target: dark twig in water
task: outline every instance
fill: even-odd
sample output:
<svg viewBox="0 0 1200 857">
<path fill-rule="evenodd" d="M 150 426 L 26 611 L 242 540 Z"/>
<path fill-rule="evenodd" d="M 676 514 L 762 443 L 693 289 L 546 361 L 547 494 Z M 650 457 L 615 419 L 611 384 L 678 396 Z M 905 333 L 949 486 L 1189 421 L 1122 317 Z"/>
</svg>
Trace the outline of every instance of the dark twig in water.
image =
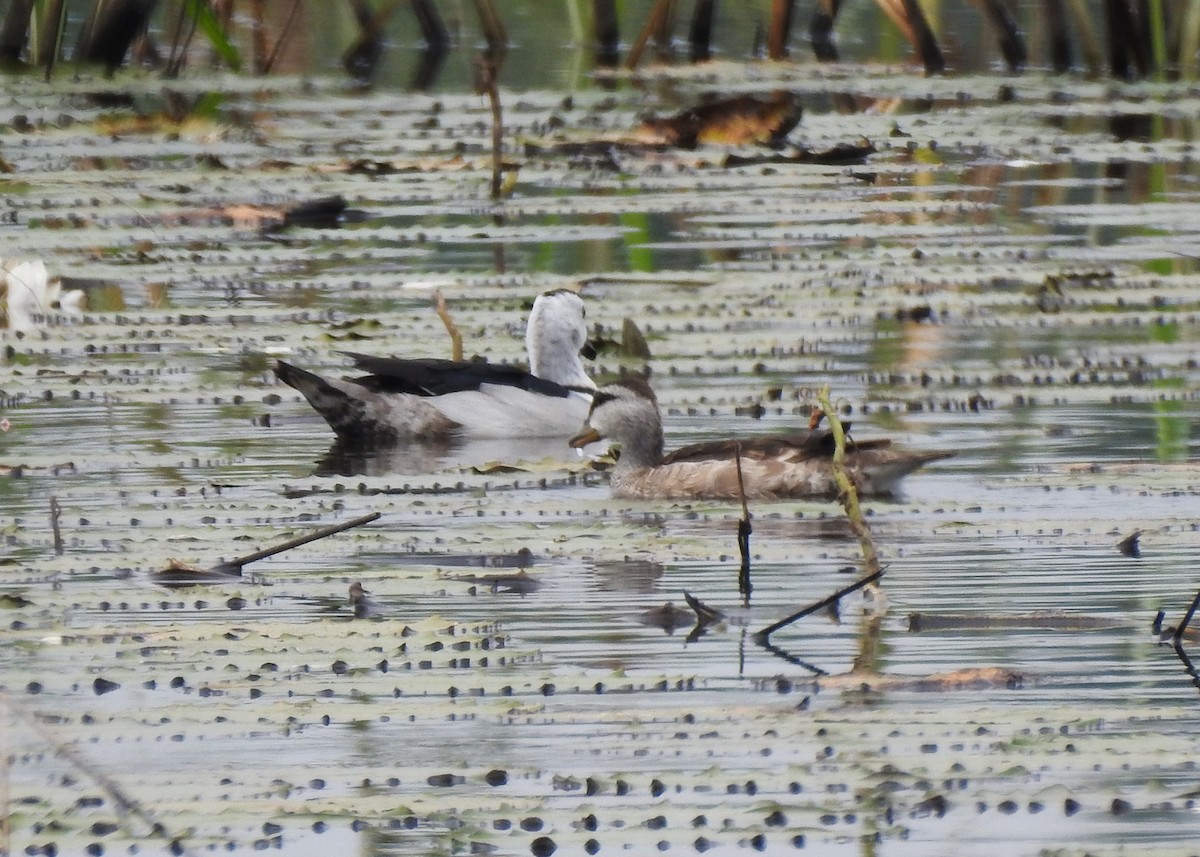
<svg viewBox="0 0 1200 857">
<path fill-rule="evenodd" d="M 1183 636 L 1193 617 L 1200 603 L 1200 591 L 1198 591 L 1183 619 L 1172 636 L 1172 644 L 1177 654 L 1183 662 L 1195 681 L 1200 682 L 1200 677 L 1183 647 Z"/>
<path fill-rule="evenodd" d="M 50 499 L 50 520 L 53 536 L 54 548 L 56 555 L 62 555 L 65 551 L 60 529 L 60 521 L 61 509 L 56 497 L 52 496 Z"/>
<path fill-rule="evenodd" d="M 807 606 L 785 618 L 778 621 L 755 633 L 755 641 L 762 645 L 766 645 L 771 634 L 792 623 L 824 608 L 848 594 L 863 588 L 879 580 L 884 573 L 882 569 L 857 580 L 823 599 Z"/>
<path fill-rule="evenodd" d="M 745 605 L 749 606 L 750 597 L 753 589 L 750 576 L 750 537 L 752 529 L 744 485 L 741 457 L 741 449 L 740 444 L 735 444 L 734 451 L 738 488 L 743 514 L 738 524 L 737 539 L 741 562 L 739 576 L 739 592 L 743 598 Z"/>
<path fill-rule="evenodd" d="M 165 824 L 131 795 L 115 780 L 86 758 L 76 745 L 75 740 L 63 740 L 53 730 L 51 719 L 27 708 L 7 692 L 0 689 L 0 702 L 16 717 L 20 717 L 60 757 L 65 759 L 77 770 L 89 778 L 109 796 L 112 805 L 122 818 L 124 826 L 129 829 L 128 818 L 135 818 L 148 828 L 148 836 L 169 840 L 169 853 L 183 855 L 196 853 L 183 842 L 187 834 L 177 835 L 168 830 Z"/>
<path fill-rule="evenodd" d="M 311 533 L 293 538 L 281 543 L 229 561 L 218 564 L 208 571 L 240 575 L 243 566 L 248 564 L 332 535 L 360 526 L 378 519 L 382 515 L 376 511 L 347 521 L 325 527 Z"/>
</svg>

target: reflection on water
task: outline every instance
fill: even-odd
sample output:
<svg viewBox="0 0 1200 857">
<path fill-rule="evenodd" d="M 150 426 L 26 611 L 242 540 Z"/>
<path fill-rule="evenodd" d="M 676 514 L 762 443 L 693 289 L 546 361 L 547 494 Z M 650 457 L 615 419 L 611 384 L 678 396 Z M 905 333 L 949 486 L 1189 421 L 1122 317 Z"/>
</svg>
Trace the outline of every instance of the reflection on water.
<svg viewBox="0 0 1200 857">
<path fill-rule="evenodd" d="M 384 476 L 390 474 L 418 474 L 442 471 L 460 471 L 475 468 L 485 472 L 502 473 L 509 469 L 519 471 L 527 469 L 534 473 L 543 472 L 549 475 L 557 475 L 562 465 L 578 463 L 581 459 L 578 451 L 561 442 L 539 438 L 473 440 L 458 442 L 412 442 L 392 445 L 365 447 L 360 444 L 335 441 L 315 465 L 314 476 Z"/>
<path fill-rule="evenodd" d="M 554 88 L 567 91 L 617 85 L 595 69 L 625 61 L 656 0 L 638 0 L 616 4 L 612 32 L 601 38 L 594 32 L 592 4 L 574 0 L 548 7 L 537 0 L 508 0 L 500 10 L 509 41 L 499 70 L 502 83 L 517 90 Z M 447 53 L 426 49 L 417 19 L 411 15 L 384 16 L 386 39 L 374 61 L 370 82 L 375 86 L 404 90 L 470 91 L 474 83 L 471 59 L 485 39 L 474 9 L 465 9 L 447 18 L 455 46 Z M 995 28 L 988 23 L 980 6 L 967 2 L 947 2 L 924 9 L 940 41 L 947 65 L 957 74 L 991 71 L 1006 66 Z M 918 64 L 911 47 L 876 3 L 843 4 L 829 37 L 843 63 Z M 352 19 L 342 7 L 320 5 L 302 12 L 297 31 L 311 33 L 312 48 L 301 39 L 291 39 L 278 66 L 282 72 L 303 74 L 340 73 L 346 45 L 357 34 L 348 30 Z M 716 60 L 748 61 L 763 56 L 767 14 L 760 3 L 720 11 L 711 32 L 711 57 Z M 1044 37 L 1048 14 L 1036 0 L 1018 0 L 1010 12 L 1030 43 L 1029 65 L 1047 69 L 1053 61 Z M 796 63 L 812 63 L 822 51 L 811 43 L 823 25 L 819 9 L 797 7 L 785 51 Z M 687 9 L 674 15 L 673 39 L 642 59 L 642 68 L 653 62 L 685 64 L 693 57 L 696 47 L 687 42 L 696 34 Z M 276 29 L 293 10 L 272 7 Z M 1091 0 L 1091 13 L 1100 19 L 1099 3 Z M 328 63 L 327 68 L 313 68 L 314 61 Z"/>
</svg>

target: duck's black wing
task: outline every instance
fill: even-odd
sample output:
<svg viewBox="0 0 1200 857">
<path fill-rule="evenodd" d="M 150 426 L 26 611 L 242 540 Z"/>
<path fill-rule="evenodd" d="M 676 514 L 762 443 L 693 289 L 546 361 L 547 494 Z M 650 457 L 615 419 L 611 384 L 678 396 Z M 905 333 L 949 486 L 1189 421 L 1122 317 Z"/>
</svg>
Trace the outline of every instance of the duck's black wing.
<svg viewBox="0 0 1200 857">
<path fill-rule="evenodd" d="M 478 390 L 483 383 L 511 386 L 548 396 L 565 398 L 571 392 L 568 388 L 535 376 L 520 366 L 491 363 L 483 359 L 464 361 L 430 358 L 408 358 L 382 357 L 342 351 L 353 360 L 356 367 L 370 374 L 354 379 L 356 383 L 373 392 L 388 393 L 404 393 L 429 397 L 464 391 Z"/>
<path fill-rule="evenodd" d="M 701 461 L 717 459 L 731 459 L 737 454 L 746 459 L 778 459 L 792 462 L 816 458 L 831 458 L 835 450 L 835 440 L 830 430 L 813 430 L 782 435 L 767 435 L 735 439 L 728 439 L 691 444 L 672 451 L 664 457 L 664 464 L 686 461 Z M 890 439 L 869 440 L 861 443 L 847 438 L 847 450 L 851 452 L 890 446 Z M 849 423 L 843 423 L 843 429 L 849 429 Z"/>
</svg>

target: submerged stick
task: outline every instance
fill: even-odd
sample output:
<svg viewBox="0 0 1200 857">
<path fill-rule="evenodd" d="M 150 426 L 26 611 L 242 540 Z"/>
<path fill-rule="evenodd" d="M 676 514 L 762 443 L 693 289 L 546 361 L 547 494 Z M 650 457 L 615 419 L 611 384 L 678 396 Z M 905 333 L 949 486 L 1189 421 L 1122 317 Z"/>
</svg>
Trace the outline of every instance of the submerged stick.
<svg viewBox="0 0 1200 857">
<path fill-rule="evenodd" d="M 440 289 L 434 292 L 437 314 L 445 327 L 452 343 L 452 360 L 459 361 L 463 360 L 463 351 L 462 336 L 448 310 L 443 294 Z"/>
<path fill-rule="evenodd" d="M 89 778 L 108 795 L 114 809 L 122 818 L 122 827 L 131 833 L 163 839 L 169 841 L 171 853 L 183 855 L 196 853 L 184 843 L 185 834 L 176 834 L 168 830 L 165 824 L 130 794 L 115 780 L 95 765 L 75 746 L 75 742 L 62 739 L 55 732 L 49 721 L 34 711 L 28 709 L 6 691 L 0 690 L 0 704 L 14 717 L 20 717 L 53 751 L 56 755 L 66 759 L 71 766 Z M 130 830 L 126 817 L 137 819 L 147 828 L 148 832 Z"/>
<path fill-rule="evenodd" d="M 231 574 L 240 574 L 242 566 L 335 534 L 369 523 L 381 517 L 381 513 L 374 512 L 343 522 L 327 526 L 306 535 L 295 537 L 279 544 L 214 566 L 210 571 L 218 571 Z"/>
<path fill-rule="evenodd" d="M 884 572 L 880 570 L 862 578 L 819 601 L 809 605 L 794 613 L 756 632 L 754 636 L 756 641 L 761 644 L 766 644 L 771 634 L 804 617 L 820 610 L 836 602 L 846 595 L 863 588 L 879 580 Z"/>
</svg>

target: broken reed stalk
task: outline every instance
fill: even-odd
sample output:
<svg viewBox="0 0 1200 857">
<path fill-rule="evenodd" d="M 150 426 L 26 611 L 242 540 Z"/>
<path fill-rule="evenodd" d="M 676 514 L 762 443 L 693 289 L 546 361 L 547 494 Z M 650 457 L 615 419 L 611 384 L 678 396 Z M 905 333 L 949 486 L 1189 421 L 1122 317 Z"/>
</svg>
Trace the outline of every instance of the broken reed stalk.
<svg viewBox="0 0 1200 857">
<path fill-rule="evenodd" d="M 1179 625 L 1171 631 L 1171 640 L 1172 646 L 1177 656 L 1192 679 L 1195 686 L 1200 687 L 1200 674 L 1183 646 L 1185 632 L 1192 620 L 1200 604 L 1200 590 L 1196 595 Z M 1165 614 L 1160 610 L 1155 619 L 1153 629 L 1156 635 L 1162 635 L 1162 620 Z"/>
<path fill-rule="evenodd" d="M 752 529 L 745 490 L 740 451 L 740 443 L 735 443 L 734 452 L 738 489 L 743 514 L 738 524 L 737 539 L 741 562 L 739 576 L 739 592 L 743 598 L 745 606 L 749 606 L 750 597 L 753 589 L 750 576 L 750 537 Z"/>
<path fill-rule="evenodd" d="M 860 579 L 819 601 L 809 605 L 794 613 L 756 632 L 754 636 L 755 640 L 760 643 L 766 643 L 771 634 L 802 618 L 825 608 L 837 602 L 843 597 L 878 581 L 883 576 L 883 570 L 879 570 Z"/>
<path fill-rule="evenodd" d="M 476 9 L 490 52 L 495 53 L 506 49 L 508 41 L 507 32 L 499 13 L 493 0 L 475 0 Z"/>
<path fill-rule="evenodd" d="M 492 167 L 491 198 L 495 201 L 500 199 L 502 194 L 502 149 L 503 131 L 502 108 L 498 90 L 495 60 L 490 53 L 485 52 L 476 59 L 476 92 L 488 95 L 492 116 Z"/>
<path fill-rule="evenodd" d="M 654 35 L 661 39 L 670 19 L 670 9 L 672 0 L 658 0 L 647 17 L 643 27 L 629 52 L 626 62 L 626 67 L 631 70 L 636 69 L 649 39 Z"/>
<path fill-rule="evenodd" d="M 214 570 L 238 569 L 239 574 L 242 566 L 335 534 L 369 523 L 381 517 L 381 513 L 374 512 L 343 522 L 327 526 L 308 534 L 292 538 L 278 544 L 217 565 Z"/>
<path fill-rule="evenodd" d="M 770 21 L 767 40 L 767 53 L 770 60 L 782 60 L 788 58 L 787 41 L 791 26 L 795 0 L 771 0 Z"/>
<path fill-rule="evenodd" d="M 266 33 L 266 12 L 264 0 L 252 0 L 250 7 L 250 12 L 252 51 L 255 73 L 260 75 L 265 73 L 269 52 Z"/>
<path fill-rule="evenodd" d="M 448 310 L 443 294 L 440 289 L 434 292 L 436 311 L 446 329 L 451 340 L 452 348 L 452 360 L 459 361 L 463 360 L 463 349 L 462 336 Z"/>
<path fill-rule="evenodd" d="M 864 570 L 871 575 L 880 571 L 878 555 L 871 533 L 858 500 L 857 490 L 845 467 L 845 455 L 846 437 L 842 426 L 831 404 L 829 387 L 825 385 L 819 393 L 818 400 L 828 421 L 835 441 L 835 451 L 832 461 L 834 477 L 839 489 L 839 501 L 843 506 L 852 530 L 858 539 L 864 560 Z"/>
<path fill-rule="evenodd" d="M 1092 16 L 1091 12 L 1086 4 L 1087 0 L 1066 0 L 1072 21 L 1075 25 L 1088 76 L 1092 78 L 1097 78 L 1101 76 L 1103 67 L 1103 49 L 1095 29 L 1092 24 Z"/>
<path fill-rule="evenodd" d="M 51 0 L 42 18 L 44 28 L 37 46 L 38 53 L 37 62 L 45 62 L 45 70 L 44 81 L 50 82 L 61 43 L 66 17 L 66 7 L 65 0 Z"/>
<path fill-rule="evenodd" d="M 199 16 L 195 14 L 186 15 L 187 4 L 181 4 L 179 16 L 179 26 L 175 32 L 171 49 L 170 58 L 164 70 L 164 76 L 171 79 L 178 77 L 187 60 L 188 53 L 199 24 Z M 189 23 L 185 35 L 184 33 L 185 19 Z M 182 43 L 179 42 L 182 35 Z"/>
<path fill-rule="evenodd" d="M 61 556 L 64 552 L 64 546 L 60 529 L 60 521 L 61 509 L 56 497 L 52 496 L 50 499 L 50 520 L 53 536 L 54 549 L 56 554 Z"/>
<path fill-rule="evenodd" d="M 1200 591 L 1198 591 L 1196 596 L 1184 616 L 1182 620 L 1175 630 L 1173 637 L 1173 641 L 1176 646 L 1180 646 L 1185 632 L 1187 628 L 1190 624 L 1200 604 Z"/>
<path fill-rule="evenodd" d="M 262 69 L 262 74 L 269 74 L 275 65 L 286 41 L 298 17 L 301 0 L 293 0 L 287 16 L 274 45 L 268 56 Z"/>
</svg>

